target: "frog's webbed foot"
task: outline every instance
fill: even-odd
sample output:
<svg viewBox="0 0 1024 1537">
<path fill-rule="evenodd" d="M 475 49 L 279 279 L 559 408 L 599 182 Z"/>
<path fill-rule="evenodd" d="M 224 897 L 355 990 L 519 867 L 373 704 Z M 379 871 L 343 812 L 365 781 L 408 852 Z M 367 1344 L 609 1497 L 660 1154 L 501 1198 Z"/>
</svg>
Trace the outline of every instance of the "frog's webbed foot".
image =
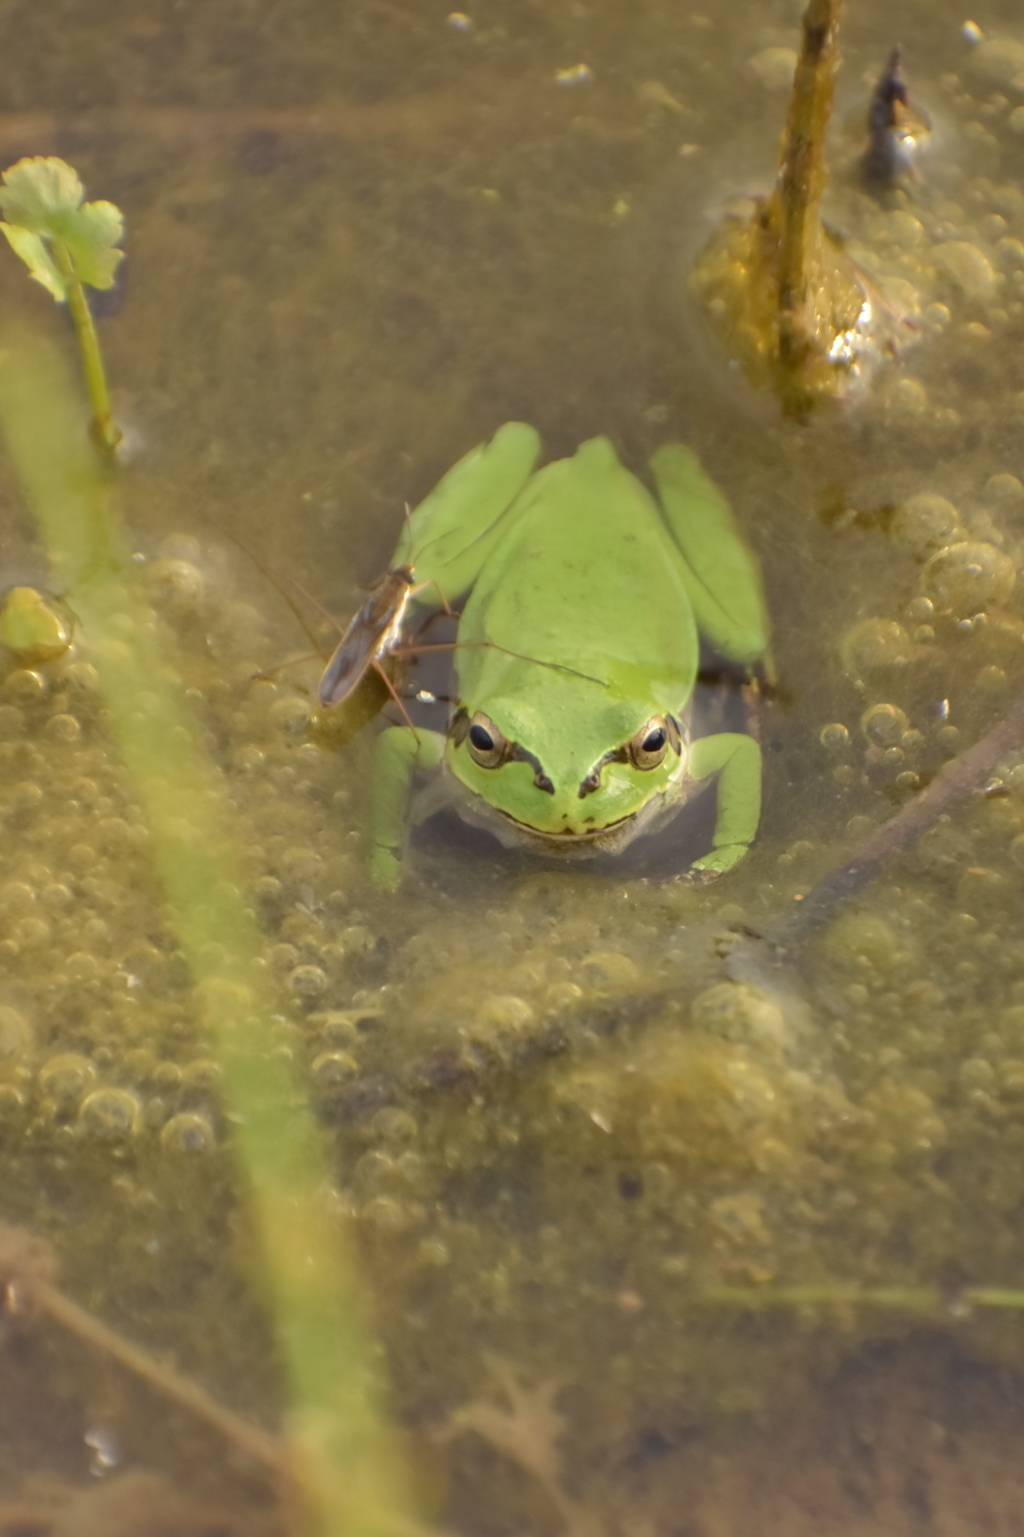
<svg viewBox="0 0 1024 1537">
<path fill-rule="evenodd" d="M 719 879 L 719 871 L 706 871 L 693 866 L 686 870 L 678 873 L 671 877 L 671 884 L 694 886 L 695 885 L 708 885 Z"/>
<path fill-rule="evenodd" d="M 734 867 L 748 853 L 748 845 L 744 843 L 719 845 L 707 855 L 694 862 L 690 872 L 694 879 L 703 884 L 709 883 Z"/>
</svg>

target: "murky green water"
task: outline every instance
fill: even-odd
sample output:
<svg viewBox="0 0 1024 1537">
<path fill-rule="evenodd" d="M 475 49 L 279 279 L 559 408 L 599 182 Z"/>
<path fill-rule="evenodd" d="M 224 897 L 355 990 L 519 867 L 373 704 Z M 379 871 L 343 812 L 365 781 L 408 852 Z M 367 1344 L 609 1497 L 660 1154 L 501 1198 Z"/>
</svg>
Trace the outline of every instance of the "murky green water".
<svg viewBox="0 0 1024 1537">
<path fill-rule="evenodd" d="M 556 6 L 483 0 L 464 30 L 417 2 L 180 7 L 155 2 L 50 13 L 15 4 L 0 23 L 9 87 L 0 153 L 60 153 L 127 214 L 130 268 L 123 305 L 102 327 L 117 411 L 136 444 L 123 492 L 137 550 L 238 815 L 271 969 L 295 1006 L 290 1040 L 332 1141 L 336 1207 L 356 1214 L 394 1395 L 431 1520 L 453 1531 L 672 1534 L 1017 1530 L 1024 1324 L 1019 1314 L 845 1306 L 755 1311 L 707 1299 L 720 1286 L 1015 1287 L 1023 1284 L 1024 1022 L 1024 770 L 1006 761 L 993 794 L 969 796 L 802 951 L 798 972 L 737 985 L 722 961 L 730 932 L 766 929 L 1015 701 L 1024 682 L 1021 595 L 932 553 L 965 540 L 1024 563 L 1024 35 L 1012 0 L 979 6 L 971 19 L 1019 51 L 971 53 L 952 4 L 848 4 L 830 215 L 864 265 L 919 328 L 915 339 L 850 410 L 797 428 L 747 391 L 685 299 L 683 275 L 728 198 L 769 184 L 786 97 L 748 63 L 795 41 L 799 3 L 750 3 L 704 13 L 656 3 Z M 387 560 L 402 514 L 466 448 L 514 416 L 534 421 L 553 455 L 606 431 L 631 464 L 675 436 L 695 444 L 765 562 L 782 689 L 765 716 L 765 818 L 747 863 L 710 889 L 645 879 L 647 854 L 620 868 L 547 868 L 441 820 L 419 829 L 403 894 L 387 900 L 365 885 L 359 849 L 370 731 L 346 741 L 307 731 L 311 663 L 254 686 L 250 677 L 306 645 L 287 604 L 227 535 L 344 615 Z M 281 1390 L 210 1057 L 147 853 L 147 830 L 109 745 L 84 638 L 76 656 L 47 669 L 9 668 L 0 687 L 0 1219 L 27 1224 L 56 1245 L 67 1291 L 254 1418 L 273 1423 Z M 260 1479 L 188 1418 L 48 1328 L 29 1326 L 0 1340 L 0 1501 L 61 1505 L 68 1487 L 147 1468 L 196 1496 L 237 1505 L 233 1531 L 259 1530 Z M 919 185 L 883 209 L 845 181 L 870 83 L 895 40 L 936 130 Z M 3 470 L 3 585 L 46 578 L 28 515 Z M 11 259 L 0 263 L 0 306 L 71 342 Z M 503 1448 L 480 1403 L 520 1410 Z M 556 1500 L 523 1445 L 546 1446 Z M 555 75 L 582 63 L 594 78 L 560 85 Z M 546 1392 L 564 1422 L 553 1443 Z"/>
</svg>

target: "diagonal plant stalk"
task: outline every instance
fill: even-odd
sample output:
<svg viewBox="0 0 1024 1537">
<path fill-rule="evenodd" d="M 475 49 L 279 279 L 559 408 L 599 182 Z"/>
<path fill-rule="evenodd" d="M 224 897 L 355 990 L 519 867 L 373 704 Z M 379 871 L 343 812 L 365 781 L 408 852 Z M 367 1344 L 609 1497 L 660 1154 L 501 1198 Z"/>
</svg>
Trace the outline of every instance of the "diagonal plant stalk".
<svg viewBox="0 0 1024 1537">
<path fill-rule="evenodd" d="M 169 683 L 155 617 L 140 593 L 106 468 L 81 431 L 78 401 L 56 353 L 36 341 L 10 334 L 0 337 L 0 429 L 50 551 L 57 583 L 72 596 L 90 659 L 96 669 L 113 736 L 147 818 L 154 858 L 223 1073 L 223 1092 L 235 1150 L 260 1235 L 274 1313 L 292 1393 L 285 1438 L 300 1497 L 303 1537 L 403 1537 L 424 1531 L 413 1516 L 407 1481 L 383 1409 L 384 1396 L 367 1304 L 348 1254 L 347 1234 L 321 1194 L 330 1184 L 327 1150 L 307 1104 L 305 1084 L 277 1051 L 281 1007 L 260 966 L 261 938 L 240 875 L 229 804 L 184 703 Z"/>
</svg>

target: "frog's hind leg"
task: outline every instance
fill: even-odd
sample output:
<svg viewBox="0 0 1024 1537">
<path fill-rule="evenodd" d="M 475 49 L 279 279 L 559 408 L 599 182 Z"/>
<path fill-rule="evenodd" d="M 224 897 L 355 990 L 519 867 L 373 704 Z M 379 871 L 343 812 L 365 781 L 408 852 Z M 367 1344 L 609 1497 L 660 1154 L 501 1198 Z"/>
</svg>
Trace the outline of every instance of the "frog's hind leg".
<svg viewBox="0 0 1024 1537">
<path fill-rule="evenodd" d="M 657 451 L 650 460 L 664 515 L 683 557 L 684 577 L 699 631 L 724 658 L 752 671 L 762 669 L 769 678 L 773 675 L 770 653 L 768 619 L 758 562 L 743 540 L 727 500 L 705 473 L 694 453 L 681 445 L 668 445 Z"/>
<path fill-rule="evenodd" d="M 541 448 L 537 432 L 527 424 L 510 422 L 499 428 L 490 441 L 469 451 L 407 517 L 391 565 L 411 567 L 423 587 L 435 586 L 452 603 L 457 603 L 473 582 L 500 533 L 503 516 L 530 478 Z"/>
</svg>

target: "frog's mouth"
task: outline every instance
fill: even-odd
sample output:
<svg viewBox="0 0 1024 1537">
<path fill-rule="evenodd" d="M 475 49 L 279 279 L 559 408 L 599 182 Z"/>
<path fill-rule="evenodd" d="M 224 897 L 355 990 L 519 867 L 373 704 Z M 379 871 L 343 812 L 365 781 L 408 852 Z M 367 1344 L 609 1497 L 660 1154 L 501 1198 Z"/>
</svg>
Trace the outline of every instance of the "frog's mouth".
<svg viewBox="0 0 1024 1537">
<path fill-rule="evenodd" d="M 568 827 L 550 831 L 541 830 L 519 821 L 498 808 L 498 813 L 524 838 L 537 841 L 547 850 L 554 853 L 567 852 L 584 845 L 591 845 L 611 851 L 633 836 L 636 830 L 633 825 L 637 820 L 639 813 L 632 813 L 600 828 L 576 829 Z"/>
<path fill-rule="evenodd" d="M 580 858 L 603 853 L 616 854 L 642 833 L 650 831 L 659 823 L 670 818 L 698 786 L 681 775 L 679 780 L 669 782 L 663 793 L 654 797 L 634 812 L 596 829 L 577 830 L 570 828 L 545 831 L 518 820 L 505 811 L 486 802 L 463 786 L 454 803 L 460 817 L 467 822 L 490 832 L 507 848 L 530 848 L 534 853 L 559 858 Z"/>
</svg>

